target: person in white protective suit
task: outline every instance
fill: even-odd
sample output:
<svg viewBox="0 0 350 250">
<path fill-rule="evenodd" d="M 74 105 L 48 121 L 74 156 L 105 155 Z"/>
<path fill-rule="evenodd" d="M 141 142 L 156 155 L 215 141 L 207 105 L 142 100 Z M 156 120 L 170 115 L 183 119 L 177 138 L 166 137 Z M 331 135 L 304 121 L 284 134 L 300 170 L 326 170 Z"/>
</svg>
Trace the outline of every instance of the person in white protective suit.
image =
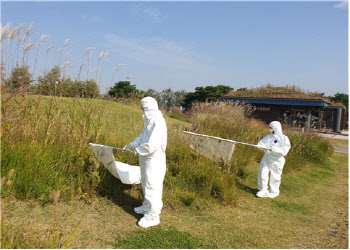
<svg viewBox="0 0 350 250">
<path fill-rule="evenodd" d="M 135 148 L 135 150 L 139 155 L 139 162 L 141 170 L 141 185 L 144 196 L 144 200 L 142 206 L 134 208 L 134 211 L 138 214 L 144 214 L 144 216 L 138 223 L 139 226 L 145 228 L 154 226 L 160 223 L 159 215 L 163 206 L 162 197 L 163 185 L 166 169 L 166 156 L 165 152 L 167 143 L 167 129 L 165 121 L 155 99 L 151 97 L 146 97 L 141 100 L 141 104 L 144 114 L 144 126 L 142 134 L 132 142 L 124 147 L 124 149 L 130 149 Z"/>
<path fill-rule="evenodd" d="M 274 121 L 269 124 L 269 128 L 271 133 L 258 142 L 257 147 L 265 152 L 265 154 L 261 161 L 258 176 L 258 187 L 259 191 L 256 195 L 261 198 L 265 197 L 276 198 L 279 194 L 279 188 L 281 181 L 281 176 L 285 160 L 284 156 L 286 156 L 291 147 L 290 142 L 287 136 L 283 135 L 282 130 L 281 123 L 277 121 Z M 270 174 L 270 190 L 268 190 L 269 172 Z"/>
</svg>

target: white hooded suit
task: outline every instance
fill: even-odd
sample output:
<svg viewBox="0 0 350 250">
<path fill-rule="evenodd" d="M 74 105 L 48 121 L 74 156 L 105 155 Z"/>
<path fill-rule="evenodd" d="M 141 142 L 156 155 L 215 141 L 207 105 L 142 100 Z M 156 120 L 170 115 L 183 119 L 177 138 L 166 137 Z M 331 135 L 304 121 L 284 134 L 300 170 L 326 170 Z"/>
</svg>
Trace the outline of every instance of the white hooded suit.
<svg viewBox="0 0 350 250">
<path fill-rule="evenodd" d="M 163 206 L 162 199 L 163 182 L 164 180 L 166 169 L 166 156 L 165 152 L 167 143 L 167 129 L 166 124 L 161 112 L 159 111 L 157 103 L 155 99 L 151 97 L 146 97 L 141 100 L 141 105 L 144 112 L 143 119 L 144 117 L 144 127 L 142 132 L 139 137 L 125 147 L 125 149 L 135 148 L 135 150 L 139 155 L 139 162 L 141 170 L 141 184 L 144 196 L 144 200 L 142 206 L 138 208 L 135 208 L 135 212 L 146 215 L 140 220 L 139 225 L 145 227 L 151 226 L 159 224 L 159 215 Z M 141 223 L 141 221 L 145 222 L 147 223 Z"/>
<path fill-rule="evenodd" d="M 267 197 L 274 198 L 279 195 L 279 188 L 281 181 L 281 176 L 285 160 L 284 156 L 286 156 L 289 151 L 291 146 L 289 140 L 287 136 L 283 135 L 281 125 L 279 121 L 274 121 L 269 124 L 271 134 L 266 136 L 258 143 L 258 147 L 265 151 L 265 154 L 261 161 L 259 170 L 258 179 L 258 189 L 260 190 L 257 194 L 258 197 Z M 270 171 L 270 190 L 268 190 L 269 173 Z"/>
</svg>

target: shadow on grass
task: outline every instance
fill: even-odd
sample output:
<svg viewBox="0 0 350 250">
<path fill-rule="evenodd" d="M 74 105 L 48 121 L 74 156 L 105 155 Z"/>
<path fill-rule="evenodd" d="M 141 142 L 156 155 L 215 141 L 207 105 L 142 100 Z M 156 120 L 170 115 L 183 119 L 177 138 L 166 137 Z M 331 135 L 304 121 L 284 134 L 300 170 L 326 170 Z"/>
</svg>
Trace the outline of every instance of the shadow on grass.
<svg viewBox="0 0 350 250">
<path fill-rule="evenodd" d="M 136 214 L 134 211 L 134 207 L 141 206 L 143 201 L 139 198 L 136 198 L 132 196 L 133 189 L 133 185 L 127 185 L 123 184 L 118 180 L 114 177 L 110 178 L 106 177 L 108 178 L 103 179 L 100 187 L 101 189 L 99 193 L 101 197 L 104 197 L 111 201 L 116 205 L 123 209 L 127 213 L 131 215 L 137 219 L 137 220 L 142 219 L 143 215 Z"/>
<path fill-rule="evenodd" d="M 240 183 L 238 183 L 238 187 L 242 190 L 246 192 L 251 194 L 252 195 L 256 197 L 256 195 L 259 190 L 254 188 L 252 188 L 244 184 Z"/>
</svg>

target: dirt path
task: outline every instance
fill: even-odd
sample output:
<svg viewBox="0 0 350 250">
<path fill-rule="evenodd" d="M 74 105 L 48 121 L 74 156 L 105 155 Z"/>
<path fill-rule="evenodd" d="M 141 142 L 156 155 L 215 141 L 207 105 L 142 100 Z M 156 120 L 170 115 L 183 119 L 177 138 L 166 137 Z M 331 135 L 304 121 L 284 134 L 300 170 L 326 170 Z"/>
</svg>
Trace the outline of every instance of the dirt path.
<svg viewBox="0 0 350 250">
<path fill-rule="evenodd" d="M 349 153 L 349 150 L 348 146 L 340 145 L 335 145 L 335 152 L 340 153 Z"/>
</svg>

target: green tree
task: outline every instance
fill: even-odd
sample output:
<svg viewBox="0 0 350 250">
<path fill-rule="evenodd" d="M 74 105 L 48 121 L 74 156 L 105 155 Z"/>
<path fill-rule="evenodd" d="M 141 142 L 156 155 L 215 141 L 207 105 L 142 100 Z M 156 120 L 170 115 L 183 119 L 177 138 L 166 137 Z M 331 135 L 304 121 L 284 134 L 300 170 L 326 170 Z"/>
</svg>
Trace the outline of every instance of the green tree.
<svg viewBox="0 0 350 250">
<path fill-rule="evenodd" d="M 62 91 L 62 96 L 65 97 L 74 97 L 75 90 L 74 87 L 74 82 L 71 78 L 70 76 L 67 77 L 62 79 L 61 82 L 61 89 L 65 91 Z"/>
<path fill-rule="evenodd" d="M 223 85 L 216 85 L 218 86 L 197 87 L 195 88 L 195 92 L 190 92 L 186 94 L 185 94 L 182 106 L 187 109 L 191 107 L 193 102 L 203 102 L 208 101 L 208 102 L 220 100 L 221 96 L 226 94 L 234 90 L 231 87 Z"/>
<path fill-rule="evenodd" d="M 58 66 L 54 66 L 50 71 L 44 72 L 43 76 L 40 76 L 37 78 L 38 82 L 38 89 L 41 94 L 48 95 L 56 95 L 60 94 L 61 96 L 65 92 L 64 85 L 62 82 L 61 77 L 61 68 Z"/>
<path fill-rule="evenodd" d="M 73 93 L 72 97 L 84 97 L 84 82 L 76 80 L 75 80 L 71 88 L 71 92 Z"/>
<path fill-rule="evenodd" d="M 139 93 L 139 90 L 137 90 L 136 85 L 132 85 L 131 86 L 130 81 L 119 81 L 118 83 L 114 83 L 116 84 L 112 87 L 110 89 L 108 93 L 109 96 L 120 98 L 124 98 L 131 97 L 132 94 Z"/>
<path fill-rule="evenodd" d="M 23 88 L 28 88 L 33 81 L 32 75 L 33 74 L 29 73 L 29 67 L 27 66 L 20 66 L 22 67 L 17 67 L 13 69 L 9 78 L 5 80 L 5 87 L 11 90 L 14 90 L 20 88 L 25 89 Z"/>
<path fill-rule="evenodd" d="M 168 109 L 171 107 L 173 107 L 175 102 L 175 98 L 174 91 L 170 88 L 163 90 L 160 94 L 160 100 L 161 106 L 162 106 Z"/>
<path fill-rule="evenodd" d="M 343 93 L 339 93 L 339 92 L 337 93 L 333 96 L 331 96 L 329 97 L 331 101 L 338 103 L 339 103 L 343 104 L 346 108 L 348 111 L 348 102 L 349 104 L 348 98 L 348 94 Z"/>
<path fill-rule="evenodd" d="M 84 92 L 83 90 L 84 96 L 82 97 L 89 98 L 94 98 L 100 96 L 100 93 L 99 88 L 95 80 L 91 79 L 84 82 L 84 84 L 83 89 L 84 87 Z"/>
<path fill-rule="evenodd" d="M 170 88 L 169 88 L 164 90 L 158 95 L 160 95 L 159 102 L 161 105 L 162 106 L 168 109 L 171 107 L 178 106 L 176 107 L 180 107 L 183 105 L 181 105 L 183 101 L 186 94 L 186 90 L 174 91 Z"/>
<path fill-rule="evenodd" d="M 148 96 L 155 98 L 160 105 L 160 93 L 155 90 L 150 88 L 150 89 L 147 90 L 144 94 L 145 97 Z"/>
<path fill-rule="evenodd" d="M 185 97 L 185 95 L 188 93 L 184 90 L 178 90 L 180 91 L 176 91 L 174 92 L 174 96 L 175 100 L 174 105 L 178 107 L 181 107 Z"/>
</svg>

